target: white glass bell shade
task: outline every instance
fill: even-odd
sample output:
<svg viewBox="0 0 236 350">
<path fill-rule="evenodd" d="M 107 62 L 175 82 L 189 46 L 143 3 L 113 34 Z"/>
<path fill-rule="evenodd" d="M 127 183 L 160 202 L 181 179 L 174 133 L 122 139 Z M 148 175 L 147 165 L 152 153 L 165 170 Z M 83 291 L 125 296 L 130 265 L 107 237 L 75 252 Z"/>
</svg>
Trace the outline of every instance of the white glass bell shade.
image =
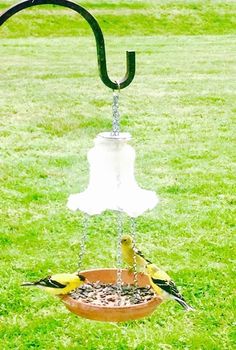
<svg viewBox="0 0 236 350">
<path fill-rule="evenodd" d="M 88 153 L 88 160 L 90 168 L 89 184 L 85 191 L 77 194 L 70 195 L 67 204 L 68 208 L 74 211 L 79 210 L 90 215 L 100 214 L 106 210 L 114 210 L 124 212 L 131 217 L 135 217 L 139 216 L 149 209 L 153 209 L 158 202 L 158 198 L 155 192 L 149 190 L 145 190 L 139 187 L 135 179 L 134 172 L 135 154 L 135 150 L 127 143 L 131 138 L 130 134 L 126 133 L 120 133 L 119 136 L 112 136 L 107 132 L 101 133 L 94 140 L 95 145 Z"/>
</svg>

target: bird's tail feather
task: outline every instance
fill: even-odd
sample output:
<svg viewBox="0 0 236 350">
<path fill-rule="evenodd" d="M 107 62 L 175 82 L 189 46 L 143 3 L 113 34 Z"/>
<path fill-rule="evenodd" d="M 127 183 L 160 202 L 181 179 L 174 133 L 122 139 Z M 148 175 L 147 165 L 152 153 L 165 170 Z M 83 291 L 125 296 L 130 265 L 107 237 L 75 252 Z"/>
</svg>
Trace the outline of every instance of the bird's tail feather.
<svg viewBox="0 0 236 350">
<path fill-rule="evenodd" d="M 22 283 L 21 286 L 36 286 L 36 283 L 32 282 L 34 283 L 30 282 L 24 282 L 26 283 Z"/>
<path fill-rule="evenodd" d="M 187 311 L 194 311 L 194 308 L 189 305 L 183 300 L 176 297 L 175 300 Z"/>
</svg>

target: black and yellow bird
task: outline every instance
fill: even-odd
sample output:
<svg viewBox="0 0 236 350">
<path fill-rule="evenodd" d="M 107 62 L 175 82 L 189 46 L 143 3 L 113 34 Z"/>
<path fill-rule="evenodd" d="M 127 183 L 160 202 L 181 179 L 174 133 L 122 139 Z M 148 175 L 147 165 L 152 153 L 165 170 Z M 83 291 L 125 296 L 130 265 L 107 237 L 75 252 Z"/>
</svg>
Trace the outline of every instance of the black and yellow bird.
<svg viewBox="0 0 236 350">
<path fill-rule="evenodd" d="M 68 294 L 68 293 L 84 284 L 86 281 L 86 277 L 82 275 L 77 272 L 76 272 L 72 274 L 68 273 L 65 273 L 57 274 L 43 278 L 35 282 L 26 282 L 21 285 L 24 286 L 35 286 L 41 288 L 47 292 L 53 295 L 57 295 Z"/>
<path fill-rule="evenodd" d="M 164 300 L 167 299 L 173 299 L 177 301 L 186 311 L 192 311 L 194 310 L 191 306 L 187 304 L 185 300 L 178 290 L 175 283 L 174 282 L 167 273 L 162 270 L 155 265 L 153 264 L 147 264 L 145 269 L 150 281 L 150 283 L 155 292 Z"/>
<path fill-rule="evenodd" d="M 135 263 L 138 270 L 144 270 L 146 265 L 152 263 L 147 259 L 146 259 L 142 252 L 134 245 L 132 237 L 129 235 L 124 235 L 121 239 L 121 249 L 123 261 L 127 263 L 129 266 L 131 270 L 132 268 L 133 270 Z"/>
</svg>

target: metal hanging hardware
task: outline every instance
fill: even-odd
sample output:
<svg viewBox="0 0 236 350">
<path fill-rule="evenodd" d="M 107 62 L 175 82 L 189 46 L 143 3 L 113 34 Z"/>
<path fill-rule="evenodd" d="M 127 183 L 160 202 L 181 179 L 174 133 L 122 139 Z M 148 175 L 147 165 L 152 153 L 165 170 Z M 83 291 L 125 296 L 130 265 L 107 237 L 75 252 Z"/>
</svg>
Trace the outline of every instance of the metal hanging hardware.
<svg viewBox="0 0 236 350">
<path fill-rule="evenodd" d="M 133 242 L 133 247 L 132 245 L 133 251 L 134 251 L 135 251 L 136 237 L 136 222 L 135 218 L 132 217 L 130 220 L 131 220 L 131 235 Z M 134 286 L 136 290 L 138 286 L 138 278 L 137 263 L 137 259 L 135 253 L 136 252 L 134 252 L 133 259 L 133 263 L 134 281 Z"/>
<path fill-rule="evenodd" d="M 119 136 L 120 130 L 120 121 L 119 104 L 119 92 L 113 91 L 113 95 L 112 112 L 113 118 L 112 122 L 112 126 L 113 132 L 112 130 L 111 136 Z"/>
<path fill-rule="evenodd" d="M 82 270 L 81 269 L 81 267 L 85 253 L 86 249 L 86 245 L 88 238 L 88 229 L 89 217 L 87 213 L 83 214 L 83 225 L 81 241 L 81 245 L 79 254 L 78 259 L 78 271 Z"/>
<path fill-rule="evenodd" d="M 117 301 L 119 307 L 121 302 L 122 284 L 122 272 L 121 267 L 122 263 L 121 248 L 121 242 L 123 230 L 123 217 L 121 212 L 117 211 L 116 216 L 117 214 L 117 231 L 118 235 L 117 254 L 117 290 L 118 299 Z"/>
<path fill-rule="evenodd" d="M 107 71 L 106 59 L 105 44 L 103 34 L 101 29 L 97 21 L 86 9 L 79 5 L 71 1 L 67 0 L 27 0 L 14 5 L 0 15 L 0 26 L 8 19 L 17 13 L 24 9 L 35 6 L 40 5 L 50 4 L 62 6 L 69 8 L 75 11 L 81 15 L 88 23 L 92 29 L 95 37 L 97 50 L 97 55 L 99 74 L 102 81 L 105 85 L 114 90 L 122 89 L 128 86 L 132 81 L 135 75 L 135 51 L 126 51 L 126 72 L 125 76 L 121 79 L 117 81 L 112 81 L 109 77 Z"/>
</svg>

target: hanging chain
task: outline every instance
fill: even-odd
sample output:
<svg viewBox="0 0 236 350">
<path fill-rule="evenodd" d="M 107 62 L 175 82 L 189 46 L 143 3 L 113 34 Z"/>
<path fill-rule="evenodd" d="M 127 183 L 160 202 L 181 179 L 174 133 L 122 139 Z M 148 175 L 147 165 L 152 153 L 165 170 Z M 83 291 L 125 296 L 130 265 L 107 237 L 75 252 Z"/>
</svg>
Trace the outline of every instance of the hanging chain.
<svg viewBox="0 0 236 350">
<path fill-rule="evenodd" d="M 132 217 L 131 220 L 131 235 L 133 242 L 133 249 L 135 248 L 136 240 L 136 223 L 135 218 Z M 134 285 L 136 289 L 138 285 L 138 279 L 137 264 L 137 260 L 136 255 L 134 252 L 133 261 L 134 278 Z"/>
<path fill-rule="evenodd" d="M 119 105 L 119 92 L 113 91 L 113 95 L 112 112 L 113 117 L 112 126 L 113 130 L 111 134 L 113 136 L 119 136 L 120 130 L 120 122 Z"/>
<path fill-rule="evenodd" d="M 121 251 L 121 247 L 122 231 L 123 231 L 122 226 L 122 213 L 119 211 L 117 211 L 117 227 L 118 235 L 117 254 L 117 286 L 118 302 L 118 306 L 119 306 L 121 301 L 122 283 L 122 273 L 121 269 L 122 261 Z"/>
<path fill-rule="evenodd" d="M 86 244 L 88 236 L 88 214 L 85 213 L 83 216 L 83 227 L 82 232 L 81 247 L 78 259 L 78 270 L 82 269 L 81 268 L 82 261 L 85 253 L 86 248 Z"/>
</svg>

